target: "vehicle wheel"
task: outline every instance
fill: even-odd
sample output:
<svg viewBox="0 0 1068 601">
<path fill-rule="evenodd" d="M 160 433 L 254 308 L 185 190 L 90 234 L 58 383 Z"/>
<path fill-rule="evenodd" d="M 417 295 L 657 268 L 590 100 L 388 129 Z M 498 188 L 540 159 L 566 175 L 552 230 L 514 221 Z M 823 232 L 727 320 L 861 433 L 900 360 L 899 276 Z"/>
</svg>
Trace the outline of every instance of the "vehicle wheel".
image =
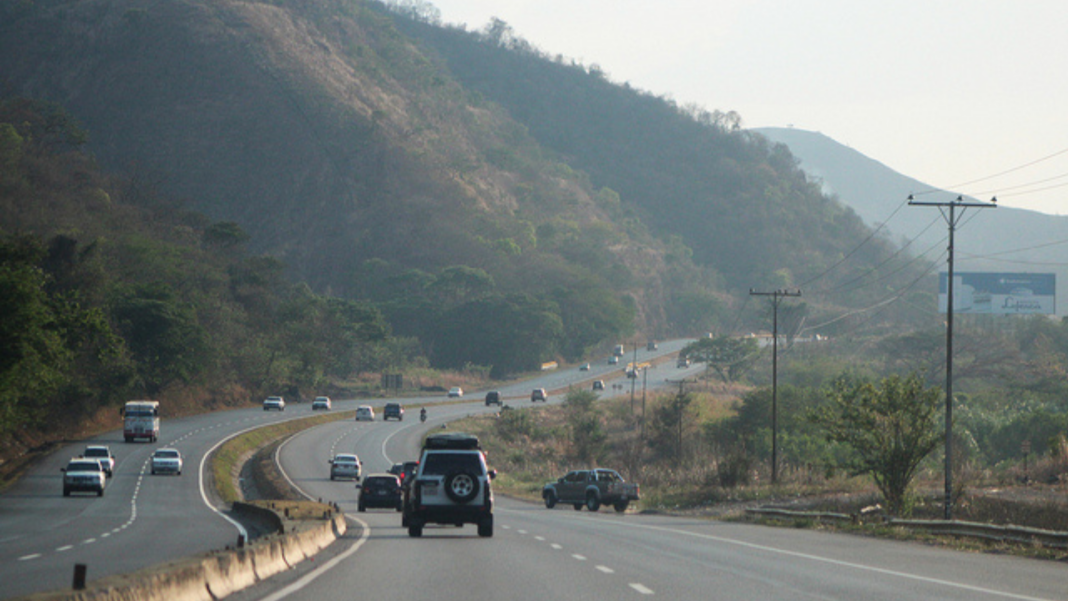
<svg viewBox="0 0 1068 601">
<path fill-rule="evenodd" d="M 591 512 L 595 512 L 599 510 L 600 506 L 600 501 L 597 495 L 591 493 L 587 495 L 586 502 L 586 506 Z"/>
<path fill-rule="evenodd" d="M 493 537 L 493 516 L 488 516 L 479 521 L 478 526 L 478 535 L 481 537 Z"/>
<path fill-rule="evenodd" d="M 397 512 L 401 512 L 403 509 L 403 505 L 400 503 L 398 503 L 395 508 Z"/>
<path fill-rule="evenodd" d="M 183 473 L 180 470 L 176 472 L 176 475 L 180 476 Z"/>
<path fill-rule="evenodd" d="M 544 495 L 544 499 L 545 505 L 547 509 L 553 509 L 557 502 L 556 495 L 552 492 L 546 492 Z"/>
<path fill-rule="evenodd" d="M 455 472 L 446 476 L 444 483 L 446 495 L 454 502 L 462 504 L 470 502 L 476 497 L 480 490 L 480 485 L 476 476 L 466 472 Z"/>
<path fill-rule="evenodd" d="M 417 525 L 409 523 L 408 527 L 409 537 L 421 537 L 423 529 L 422 525 Z"/>
<path fill-rule="evenodd" d="M 366 507 L 362 502 L 358 504 L 358 512 L 364 512 L 366 511 Z"/>
<path fill-rule="evenodd" d="M 127 436 L 123 438 L 125 442 L 128 443 L 132 442 L 132 437 Z"/>
<path fill-rule="evenodd" d="M 102 497 L 104 494 L 104 489 L 99 489 L 97 492 L 98 497 Z"/>
<path fill-rule="evenodd" d="M 152 471 L 151 469 L 151 475 L 156 475 L 157 472 L 153 469 Z"/>
<path fill-rule="evenodd" d="M 402 528 L 406 528 L 409 527 L 409 520 L 408 515 L 405 511 L 403 514 L 402 512 Z"/>
<path fill-rule="evenodd" d="M 331 481 L 335 481 L 335 476 L 332 474 L 331 473 L 330 479 Z"/>
<path fill-rule="evenodd" d="M 583 508 L 584 504 L 585 503 L 574 503 L 573 506 L 576 511 L 580 511 Z"/>
<path fill-rule="evenodd" d="M 71 493 L 71 492 L 69 489 L 65 488 L 63 490 L 63 496 L 65 497 L 69 497 Z"/>
<path fill-rule="evenodd" d="M 616 512 L 621 513 L 625 512 L 629 505 L 629 501 L 625 500 L 615 502 L 613 506 Z"/>
</svg>

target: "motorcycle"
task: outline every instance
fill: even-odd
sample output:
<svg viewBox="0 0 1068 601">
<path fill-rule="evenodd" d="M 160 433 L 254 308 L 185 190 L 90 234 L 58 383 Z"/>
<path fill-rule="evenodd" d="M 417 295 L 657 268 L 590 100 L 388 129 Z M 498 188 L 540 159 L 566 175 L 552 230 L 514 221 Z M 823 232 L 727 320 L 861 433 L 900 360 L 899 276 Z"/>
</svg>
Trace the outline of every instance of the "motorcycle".
<svg viewBox="0 0 1068 601">
<path fill-rule="evenodd" d="M 427 412 L 425 408 L 421 410 L 420 414 L 420 418 L 421 422 L 425 422 L 427 418 Z"/>
</svg>

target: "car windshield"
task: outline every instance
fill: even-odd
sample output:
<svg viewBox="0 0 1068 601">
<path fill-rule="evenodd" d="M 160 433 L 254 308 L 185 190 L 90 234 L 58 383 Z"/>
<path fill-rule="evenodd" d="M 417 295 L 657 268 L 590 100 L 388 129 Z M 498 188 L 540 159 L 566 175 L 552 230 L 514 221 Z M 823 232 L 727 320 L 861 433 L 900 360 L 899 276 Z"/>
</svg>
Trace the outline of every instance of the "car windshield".
<svg viewBox="0 0 1068 601">
<path fill-rule="evenodd" d="M 422 471 L 423 475 L 445 475 L 452 472 L 463 471 L 479 474 L 483 471 L 479 453 L 432 453 L 426 456 L 425 463 Z"/>
</svg>

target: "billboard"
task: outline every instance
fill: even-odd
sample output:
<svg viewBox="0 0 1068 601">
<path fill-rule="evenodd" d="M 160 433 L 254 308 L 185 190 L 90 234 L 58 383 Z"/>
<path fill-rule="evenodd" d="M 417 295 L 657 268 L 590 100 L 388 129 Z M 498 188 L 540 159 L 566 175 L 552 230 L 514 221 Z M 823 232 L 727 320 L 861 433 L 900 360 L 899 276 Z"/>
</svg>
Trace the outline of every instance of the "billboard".
<svg viewBox="0 0 1068 601">
<path fill-rule="evenodd" d="M 1044 314 L 1051 315 L 1055 313 L 1055 273 L 1028 273 L 954 272 L 954 313 L 973 314 Z M 938 310 L 945 314 L 948 305 L 947 272 L 941 272 L 939 279 Z"/>
</svg>

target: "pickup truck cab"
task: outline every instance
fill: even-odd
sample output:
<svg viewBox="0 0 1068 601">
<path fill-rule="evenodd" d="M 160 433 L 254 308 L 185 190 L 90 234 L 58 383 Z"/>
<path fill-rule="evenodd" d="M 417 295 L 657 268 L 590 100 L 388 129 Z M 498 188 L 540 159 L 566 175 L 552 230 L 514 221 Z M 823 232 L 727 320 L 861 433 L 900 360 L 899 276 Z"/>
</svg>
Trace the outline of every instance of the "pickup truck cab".
<svg viewBox="0 0 1068 601">
<path fill-rule="evenodd" d="M 639 485 L 632 483 L 626 483 L 617 471 L 607 469 L 592 469 L 588 470 L 574 470 L 555 481 L 545 485 L 542 494 L 546 507 L 551 509 L 558 503 L 572 504 L 575 510 L 581 510 L 584 505 L 591 511 L 598 511 L 601 505 L 611 505 L 619 513 L 625 512 L 630 502 L 640 500 Z"/>
</svg>

